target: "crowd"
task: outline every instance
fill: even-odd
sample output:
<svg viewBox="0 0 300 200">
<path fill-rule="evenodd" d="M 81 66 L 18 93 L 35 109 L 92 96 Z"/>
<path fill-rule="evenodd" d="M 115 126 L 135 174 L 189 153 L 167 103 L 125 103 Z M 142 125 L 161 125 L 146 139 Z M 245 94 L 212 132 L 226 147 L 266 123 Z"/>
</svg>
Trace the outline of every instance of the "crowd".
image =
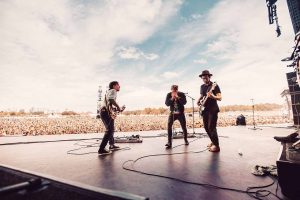
<svg viewBox="0 0 300 200">
<path fill-rule="evenodd" d="M 100 119 L 90 116 L 79 116 L 55 117 L 56 118 L 46 116 L 40 117 L 0 117 L 0 136 L 13 135 L 43 135 L 66 134 L 93 133 L 104 132 L 104 126 Z M 119 115 L 115 122 L 115 130 L 124 132 L 133 131 L 167 130 L 167 115 Z M 271 116 L 267 115 L 263 116 L 256 116 L 255 121 L 257 125 L 266 124 L 278 124 L 291 122 L 288 118 L 278 115 Z M 232 126 L 236 125 L 236 116 L 223 113 L 219 113 L 218 127 Z M 200 119 L 198 115 L 195 115 L 195 128 L 199 128 L 203 127 L 202 119 Z M 192 115 L 187 115 L 187 127 L 192 128 L 193 124 Z M 246 116 L 247 125 L 253 125 L 252 116 Z M 175 121 L 174 126 L 179 128 L 180 126 L 178 121 Z"/>
</svg>

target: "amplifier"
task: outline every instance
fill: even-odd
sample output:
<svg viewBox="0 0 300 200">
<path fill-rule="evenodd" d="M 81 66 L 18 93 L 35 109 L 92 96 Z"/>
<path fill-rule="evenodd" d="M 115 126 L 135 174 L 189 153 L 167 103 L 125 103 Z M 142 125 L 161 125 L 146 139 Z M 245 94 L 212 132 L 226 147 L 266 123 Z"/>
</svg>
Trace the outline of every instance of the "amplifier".
<svg viewBox="0 0 300 200">
<path fill-rule="evenodd" d="M 287 197 L 291 199 L 299 200 L 300 198 L 300 163 L 298 162 L 292 161 L 287 159 L 287 155 L 286 150 L 288 149 L 286 144 L 284 143 L 281 148 L 276 164 L 277 164 L 278 176 L 278 181 L 281 188 L 282 193 Z"/>
</svg>

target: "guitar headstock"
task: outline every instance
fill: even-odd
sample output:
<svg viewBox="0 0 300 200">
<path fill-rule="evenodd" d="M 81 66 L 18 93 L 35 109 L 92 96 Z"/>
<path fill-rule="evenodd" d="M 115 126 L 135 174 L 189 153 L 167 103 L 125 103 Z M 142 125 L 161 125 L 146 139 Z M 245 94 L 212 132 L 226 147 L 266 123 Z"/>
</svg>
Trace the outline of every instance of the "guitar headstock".
<svg viewBox="0 0 300 200">
<path fill-rule="evenodd" d="M 121 112 L 125 110 L 126 106 L 124 104 L 121 108 Z"/>
</svg>

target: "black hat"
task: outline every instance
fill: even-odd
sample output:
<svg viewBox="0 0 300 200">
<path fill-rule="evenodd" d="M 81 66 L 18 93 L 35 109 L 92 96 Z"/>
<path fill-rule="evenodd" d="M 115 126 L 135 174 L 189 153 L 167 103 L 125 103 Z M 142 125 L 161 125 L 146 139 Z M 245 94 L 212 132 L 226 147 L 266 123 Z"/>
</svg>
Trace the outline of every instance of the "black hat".
<svg viewBox="0 0 300 200">
<path fill-rule="evenodd" d="M 207 70 L 205 70 L 201 72 L 203 73 L 198 76 L 201 77 L 205 75 L 212 76 L 212 74 L 209 74 L 211 73 Z"/>
</svg>

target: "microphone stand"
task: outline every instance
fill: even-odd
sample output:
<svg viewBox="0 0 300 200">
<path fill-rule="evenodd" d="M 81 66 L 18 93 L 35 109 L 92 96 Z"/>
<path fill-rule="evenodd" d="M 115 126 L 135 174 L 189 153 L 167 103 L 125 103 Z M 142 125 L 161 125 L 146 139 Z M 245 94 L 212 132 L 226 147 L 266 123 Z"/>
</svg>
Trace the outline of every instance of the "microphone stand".
<svg viewBox="0 0 300 200">
<path fill-rule="evenodd" d="M 249 129 L 254 130 L 263 130 L 261 128 L 257 128 L 256 125 L 254 115 L 254 99 L 251 99 L 252 103 L 252 107 L 253 115 L 252 114 L 253 118 L 253 128 L 249 128 Z"/>
<path fill-rule="evenodd" d="M 184 94 L 192 100 L 192 110 L 193 124 L 192 128 L 193 130 L 193 134 L 195 134 L 194 127 L 194 111 L 195 113 L 194 108 L 194 103 L 195 99 L 192 97 L 187 94 L 189 93 L 186 93 Z"/>
</svg>

